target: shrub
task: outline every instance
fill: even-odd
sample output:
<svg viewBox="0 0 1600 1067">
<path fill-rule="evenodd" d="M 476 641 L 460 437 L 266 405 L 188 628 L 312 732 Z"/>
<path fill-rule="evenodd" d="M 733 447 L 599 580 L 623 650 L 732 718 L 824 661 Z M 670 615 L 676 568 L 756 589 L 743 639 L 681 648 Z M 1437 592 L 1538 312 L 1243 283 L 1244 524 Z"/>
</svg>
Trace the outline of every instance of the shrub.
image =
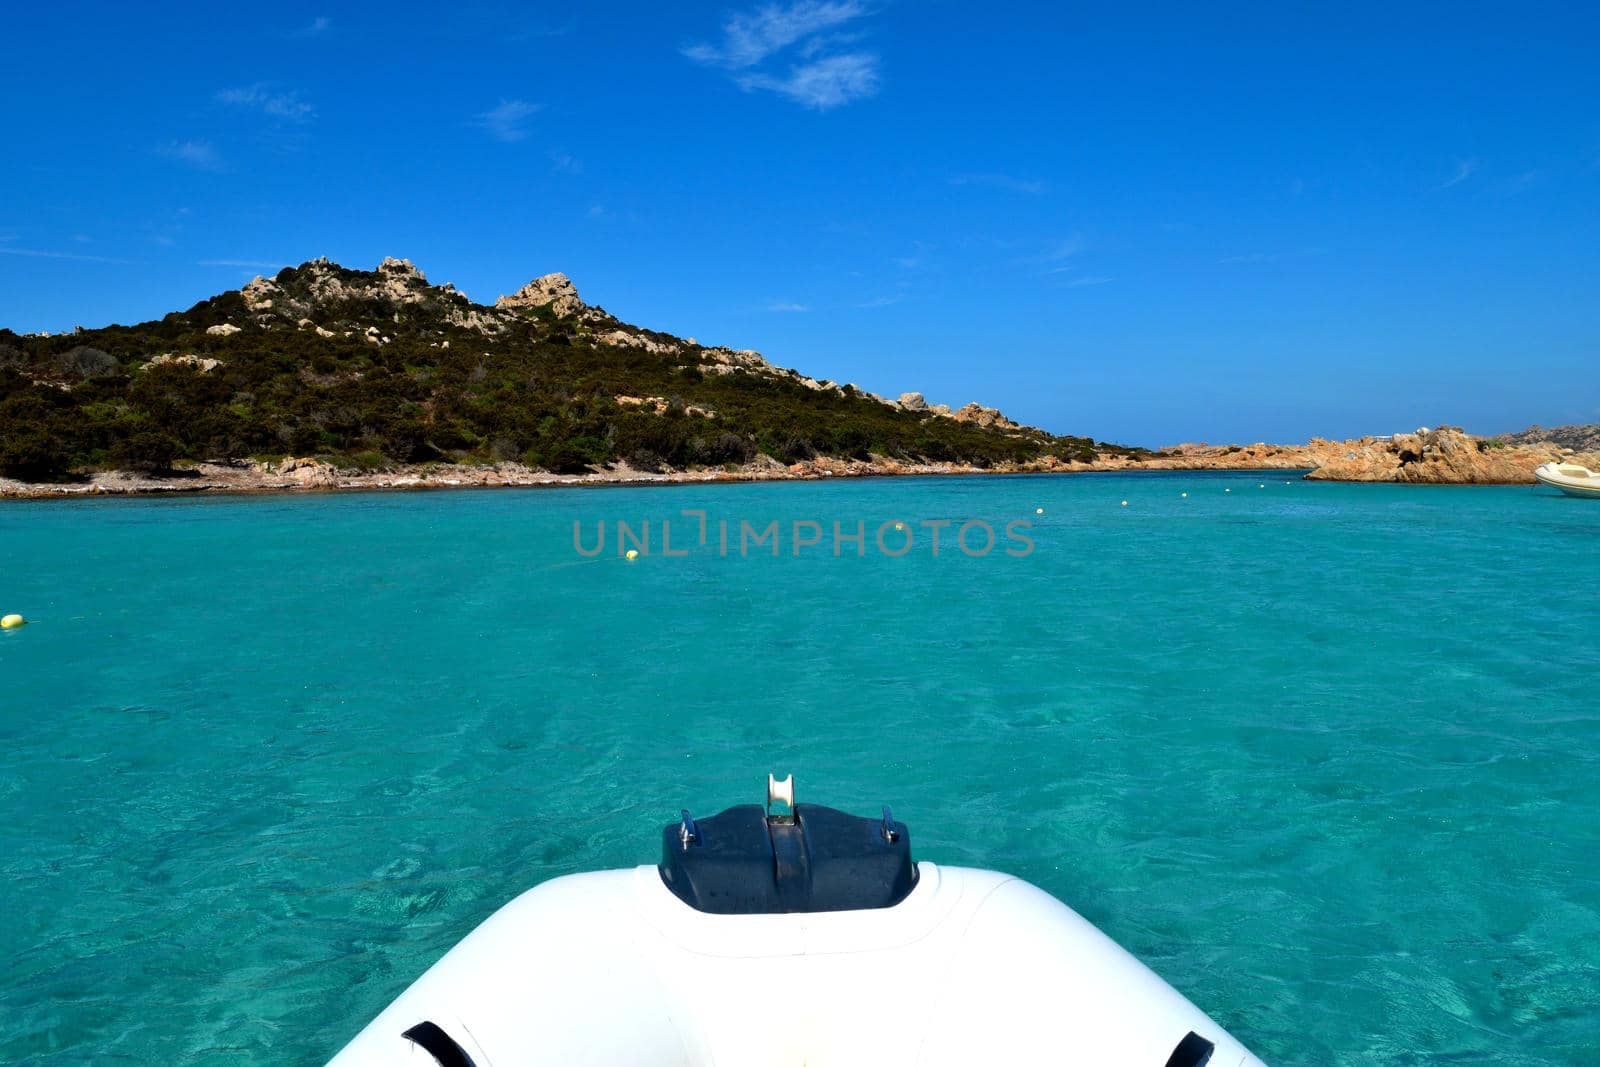
<svg viewBox="0 0 1600 1067">
<path fill-rule="evenodd" d="M 418 463 L 431 462 L 440 458 L 441 452 L 430 443 L 426 429 L 419 421 L 401 419 L 394 421 L 387 429 L 387 440 L 382 448 L 384 452 L 398 462 L 407 463 Z"/>
<path fill-rule="evenodd" d="M 0 402 L 14 395 L 26 393 L 32 389 L 32 381 L 13 367 L 0 364 Z"/>
<path fill-rule="evenodd" d="M 650 473 L 661 473 L 666 465 L 665 460 L 659 454 L 648 448 L 637 449 L 628 456 L 628 465 L 635 470 Z"/>
<path fill-rule="evenodd" d="M 791 464 L 815 458 L 818 453 L 808 438 L 797 436 L 782 436 L 773 435 L 764 437 L 761 447 L 761 451 L 786 464 Z"/>
<path fill-rule="evenodd" d="M 508 462 L 518 460 L 521 451 L 514 440 L 504 437 L 496 437 L 489 443 L 489 457 L 498 462 Z"/>
<path fill-rule="evenodd" d="M 569 443 L 561 442 L 542 447 L 536 446 L 528 451 L 523 462 L 528 466 L 559 474 L 574 474 L 587 473 L 589 469 L 589 458 Z"/>
<path fill-rule="evenodd" d="M 35 422 L 9 425 L 0 444 L 0 474 L 23 481 L 45 482 L 62 480 L 71 470 L 72 454 L 66 440 L 47 425 Z"/>
<path fill-rule="evenodd" d="M 691 444 L 691 452 L 695 462 L 707 465 L 737 464 L 749 462 L 755 455 L 755 446 L 744 437 L 733 433 L 722 433 L 713 438 L 696 438 Z"/>
<path fill-rule="evenodd" d="M 347 455 L 340 461 L 339 466 L 365 473 L 369 473 L 385 469 L 389 465 L 386 457 L 380 452 L 368 450 Z"/>
<path fill-rule="evenodd" d="M 112 466 L 120 470 L 136 473 L 149 474 L 169 471 L 178 450 L 177 444 L 171 437 L 154 430 L 139 430 L 116 442 L 109 451 L 108 458 Z"/>
<path fill-rule="evenodd" d="M 96 348 L 80 345 L 56 356 L 55 363 L 57 368 L 61 373 L 85 378 L 94 378 L 114 373 L 118 366 L 118 361 L 108 353 Z"/>
<path fill-rule="evenodd" d="M 580 435 L 568 439 L 546 438 L 529 450 L 523 459 L 526 465 L 559 474 L 577 474 L 588 473 L 593 465 L 604 461 L 606 454 L 605 443 L 589 436 Z"/>
<path fill-rule="evenodd" d="M 299 456 L 314 454 L 323 451 L 328 442 L 326 435 L 318 426 L 308 423 L 283 427 L 280 432 L 284 442 L 291 454 Z"/>
</svg>

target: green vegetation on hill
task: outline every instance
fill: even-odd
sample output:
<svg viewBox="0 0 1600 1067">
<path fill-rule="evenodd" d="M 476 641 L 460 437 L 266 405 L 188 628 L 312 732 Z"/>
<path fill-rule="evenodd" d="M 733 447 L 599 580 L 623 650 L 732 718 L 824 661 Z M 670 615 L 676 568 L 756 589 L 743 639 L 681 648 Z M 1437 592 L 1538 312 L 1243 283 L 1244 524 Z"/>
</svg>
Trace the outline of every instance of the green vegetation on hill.
<svg viewBox="0 0 1600 1067">
<path fill-rule="evenodd" d="M 408 298 L 392 299 L 394 273 L 349 271 L 321 261 L 279 273 L 275 310 L 228 292 L 157 321 L 48 337 L 0 331 L 0 474 L 32 481 L 60 479 L 75 471 L 114 468 L 153 473 L 180 461 L 232 460 L 289 454 L 323 456 L 354 469 L 430 461 L 487 462 L 514 460 L 561 473 L 621 461 L 646 469 L 749 462 L 760 452 L 786 463 L 821 455 L 967 462 L 981 467 L 1053 454 L 1064 459 L 1089 457 L 1093 442 L 1023 429 L 996 429 L 887 405 L 848 389 L 816 389 L 783 371 L 704 369 L 714 350 L 620 324 L 597 308 L 557 317 L 548 306 L 498 310 L 471 304 L 455 291 L 401 276 Z M 596 333 L 621 328 L 673 351 L 599 342 Z M 206 332 L 225 323 L 240 329 L 225 336 Z M 617 397 L 649 398 L 639 405 Z"/>
</svg>

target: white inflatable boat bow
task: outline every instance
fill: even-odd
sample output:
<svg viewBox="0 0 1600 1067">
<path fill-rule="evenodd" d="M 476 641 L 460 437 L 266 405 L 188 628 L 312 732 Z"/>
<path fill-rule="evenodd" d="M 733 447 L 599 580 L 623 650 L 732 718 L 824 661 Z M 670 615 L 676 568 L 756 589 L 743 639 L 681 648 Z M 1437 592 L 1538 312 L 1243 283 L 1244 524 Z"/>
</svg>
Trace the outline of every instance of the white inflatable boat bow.
<svg viewBox="0 0 1600 1067">
<path fill-rule="evenodd" d="M 877 819 L 793 801 L 792 779 L 769 780 L 768 806 L 741 805 L 697 821 L 687 812 L 663 831 L 661 864 L 559 877 L 524 893 L 486 920 L 385 1009 L 333 1059 L 331 1067 L 664 1067 L 670 1065 L 745 1067 L 1050 1064 L 1089 1067 L 1261 1067 L 1261 1062 L 1200 1010 L 1066 905 L 1022 880 L 993 871 L 912 862 L 908 829 L 885 808 Z"/>
</svg>

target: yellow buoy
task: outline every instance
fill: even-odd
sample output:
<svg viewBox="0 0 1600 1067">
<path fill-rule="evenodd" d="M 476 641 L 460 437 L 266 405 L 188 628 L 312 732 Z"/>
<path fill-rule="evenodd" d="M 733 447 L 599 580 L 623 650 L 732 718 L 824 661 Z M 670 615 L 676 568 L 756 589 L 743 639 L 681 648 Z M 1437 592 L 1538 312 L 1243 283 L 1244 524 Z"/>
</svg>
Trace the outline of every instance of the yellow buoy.
<svg viewBox="0 0 1600 1067">
<path fill-rule="evenodd" d="M 19 628 L 26 625 L 27 620 L 21 614 L 8 614 L 0 619 L 0 627 L 7 630 Z"/>
<path fill-rule="evenodd" d="M 1045 510 L 1041 507 L 1036 507 L 1035 512 L 1037 514 L 1043 514 Z"/>
<path fill-rule="evenodd" d="M 626 552 L 626 559 L 630 561 L 636 560 L 639 556 L 639 551 L 631 549 Z"/>
<path fill-rule="evenodd" d="M 903 522 L 895 521 L 893 528 L 897 531 L 903 531 L 905 527 L 904 526 Z"/>
</svg>

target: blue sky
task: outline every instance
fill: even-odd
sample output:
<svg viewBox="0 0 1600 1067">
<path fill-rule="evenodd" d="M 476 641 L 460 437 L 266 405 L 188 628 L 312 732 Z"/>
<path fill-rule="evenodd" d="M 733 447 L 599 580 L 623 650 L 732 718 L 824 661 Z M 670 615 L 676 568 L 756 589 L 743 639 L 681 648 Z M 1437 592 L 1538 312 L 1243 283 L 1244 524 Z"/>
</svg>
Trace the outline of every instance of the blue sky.
<svg viewBox="0 0 1600 1067">
<path fill-rule="evenodd" d="M 629 321 L 765 353 L 776 362 L 887 394 L 920 389 L 935 403 L 979 400 L 1049 429 L 1130 442 L 1297 440 L 1453 422 L 1481 432 L 1600 419 L 1600 15 L 1594 4 L 1038 5 L 815 0 L 777 5 L 13 5 L 0 77 L 0 324 L 31 331 L 146 319 L 319 254 L 359 268 L 399 255 L 484 301 L 552 269 L 570 273 L 585 297 Z"/>
</svg>

